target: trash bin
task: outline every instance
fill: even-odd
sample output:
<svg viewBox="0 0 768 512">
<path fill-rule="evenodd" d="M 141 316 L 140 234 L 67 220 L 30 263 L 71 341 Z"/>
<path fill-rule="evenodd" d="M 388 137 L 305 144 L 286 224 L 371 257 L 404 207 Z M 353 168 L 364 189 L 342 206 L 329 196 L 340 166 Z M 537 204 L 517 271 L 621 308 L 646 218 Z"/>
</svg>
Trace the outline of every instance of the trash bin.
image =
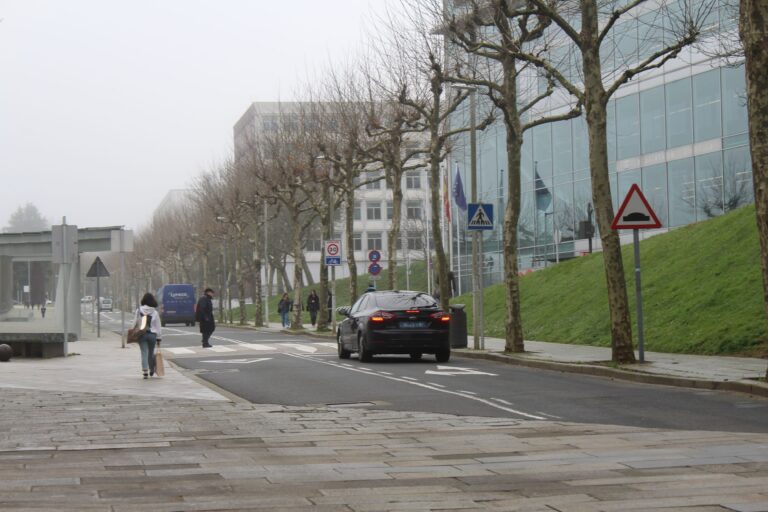
<svg viewBox="0 0 768 512">
<path fill-rule="evenodd" d="M 467 318 L 464 310 L 465 306 L 464 304 L 455 304 L 450 306 L 451 319 L 449 329 L 450 348 L 467 348 L 468 344 L 467 331 Z"/>
</svg>

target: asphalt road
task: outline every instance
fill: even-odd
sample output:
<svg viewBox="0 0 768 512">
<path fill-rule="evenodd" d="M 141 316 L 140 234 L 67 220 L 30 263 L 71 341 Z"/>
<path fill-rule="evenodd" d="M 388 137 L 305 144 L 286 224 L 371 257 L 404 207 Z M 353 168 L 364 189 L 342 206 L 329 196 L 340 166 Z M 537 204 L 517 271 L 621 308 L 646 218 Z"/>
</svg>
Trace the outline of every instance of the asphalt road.
<svg viewBox="0 0 768 512">
<path fill-rule="evenodd" d="M 299 406 L 320 404 L 325 405 L 502 417 L 694 430 L 719 430 L 739 432 L 768 432 L 768 400 L 731 393 L 632 383 L 618 380 L 512 366 L 495 362 L 453 356 L 448 364 L 437 364 L 432 356 L 425 355 L 423 361 L 412 361 L 406 356 L 376 356 L 372 363 L 361 363 L 356 358 L 341 360 L 336 356 L 335 341 L 324 338 L 218 327 L 212 339 L 214 349 L 202 349 L 197 328 L 168 325 L 164 331 L 162 347 L 177 365 L 192 371 L 200 377 L 252 402 Z M 119 330 L 120 312 L 102 314 L 102 328 Z"/>
</svg>

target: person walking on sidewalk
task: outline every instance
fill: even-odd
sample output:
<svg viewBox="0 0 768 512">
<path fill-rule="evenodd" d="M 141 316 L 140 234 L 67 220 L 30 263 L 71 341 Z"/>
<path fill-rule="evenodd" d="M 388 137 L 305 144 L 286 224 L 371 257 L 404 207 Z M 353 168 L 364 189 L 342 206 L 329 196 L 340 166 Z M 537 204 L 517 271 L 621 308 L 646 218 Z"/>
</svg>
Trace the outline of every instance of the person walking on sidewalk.
<svg viewBox="0 0 768 512">
<path fill-rule="evenodd" d="M 320 302 L 319 297 L 314 289 L 310 293 L 307 299 L 307 309 L 310 315 L 311 324 L 314 328 L 317 320 L 317 315 L 320 308 Z"/>
<path fill-rule="evenodd" d="M 154 296 L 150 293 L 145 293 L 140 302 L 140 306 L 136 311 L 134 321 L 134 325 L 146 325 L 147 329 L 145 333 L 139 340 L 143 378 L 146 379 L 155 374 L 155 354 L 156 346 L 159 346 L 161 341 L 161 323 L 160 316 L 156 309 L 158 304 Z M 144 317 L 146 317 L 146 323 L 141 322 Z"/>
<path fill-rule="evenodd" d="M 278 312 L 281 315 L 282 327 L 285 328 L 290 326 L 289 316 L 291 309 L 292 311 L 293 302 L 290 298 L 288 293 L 284 293 L 281 299 L 278 304 Z"/>
<path fill-rule="evenodd" d="M 210 338 L 215 329 L 215 322 L 212 298 L 215 294 L 214 290 L 210 288 L 206 288 L 202 297 L 198 300 L 196 308 L 196 319 L 199 325 L 199 329 L 202 335 L 202 348 L 211 348 Z"/>
</svg>

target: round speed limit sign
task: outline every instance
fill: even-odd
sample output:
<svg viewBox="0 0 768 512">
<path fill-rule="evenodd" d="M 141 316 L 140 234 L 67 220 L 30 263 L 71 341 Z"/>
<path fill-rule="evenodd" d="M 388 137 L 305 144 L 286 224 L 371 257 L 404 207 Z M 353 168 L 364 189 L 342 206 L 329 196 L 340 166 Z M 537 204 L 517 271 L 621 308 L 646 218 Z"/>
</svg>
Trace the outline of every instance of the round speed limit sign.
<svg viewBox="0 0 768 512">
<path fill-rule="evenodd" d="M 326 255 L 331 256 L 338 256 L 340 253 L 340 243 L 337 241 L 330 241 L 326 242 Z"/>
</svg>

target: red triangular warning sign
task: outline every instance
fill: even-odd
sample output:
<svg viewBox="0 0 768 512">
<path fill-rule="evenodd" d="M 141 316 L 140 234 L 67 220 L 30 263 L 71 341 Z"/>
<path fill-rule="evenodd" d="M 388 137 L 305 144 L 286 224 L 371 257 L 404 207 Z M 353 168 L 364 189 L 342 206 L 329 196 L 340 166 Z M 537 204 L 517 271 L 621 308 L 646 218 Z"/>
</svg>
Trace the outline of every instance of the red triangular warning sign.
<svg viewBox="0 0 768 512">
<path fill-rule="evenodd" d="M 615 230 L 620 229 L 652 229 L 662 227 L 662 224 L 641 191 L 637 184 L 632 184 L 612 223 L 611 228 Z"/>
</svg>

